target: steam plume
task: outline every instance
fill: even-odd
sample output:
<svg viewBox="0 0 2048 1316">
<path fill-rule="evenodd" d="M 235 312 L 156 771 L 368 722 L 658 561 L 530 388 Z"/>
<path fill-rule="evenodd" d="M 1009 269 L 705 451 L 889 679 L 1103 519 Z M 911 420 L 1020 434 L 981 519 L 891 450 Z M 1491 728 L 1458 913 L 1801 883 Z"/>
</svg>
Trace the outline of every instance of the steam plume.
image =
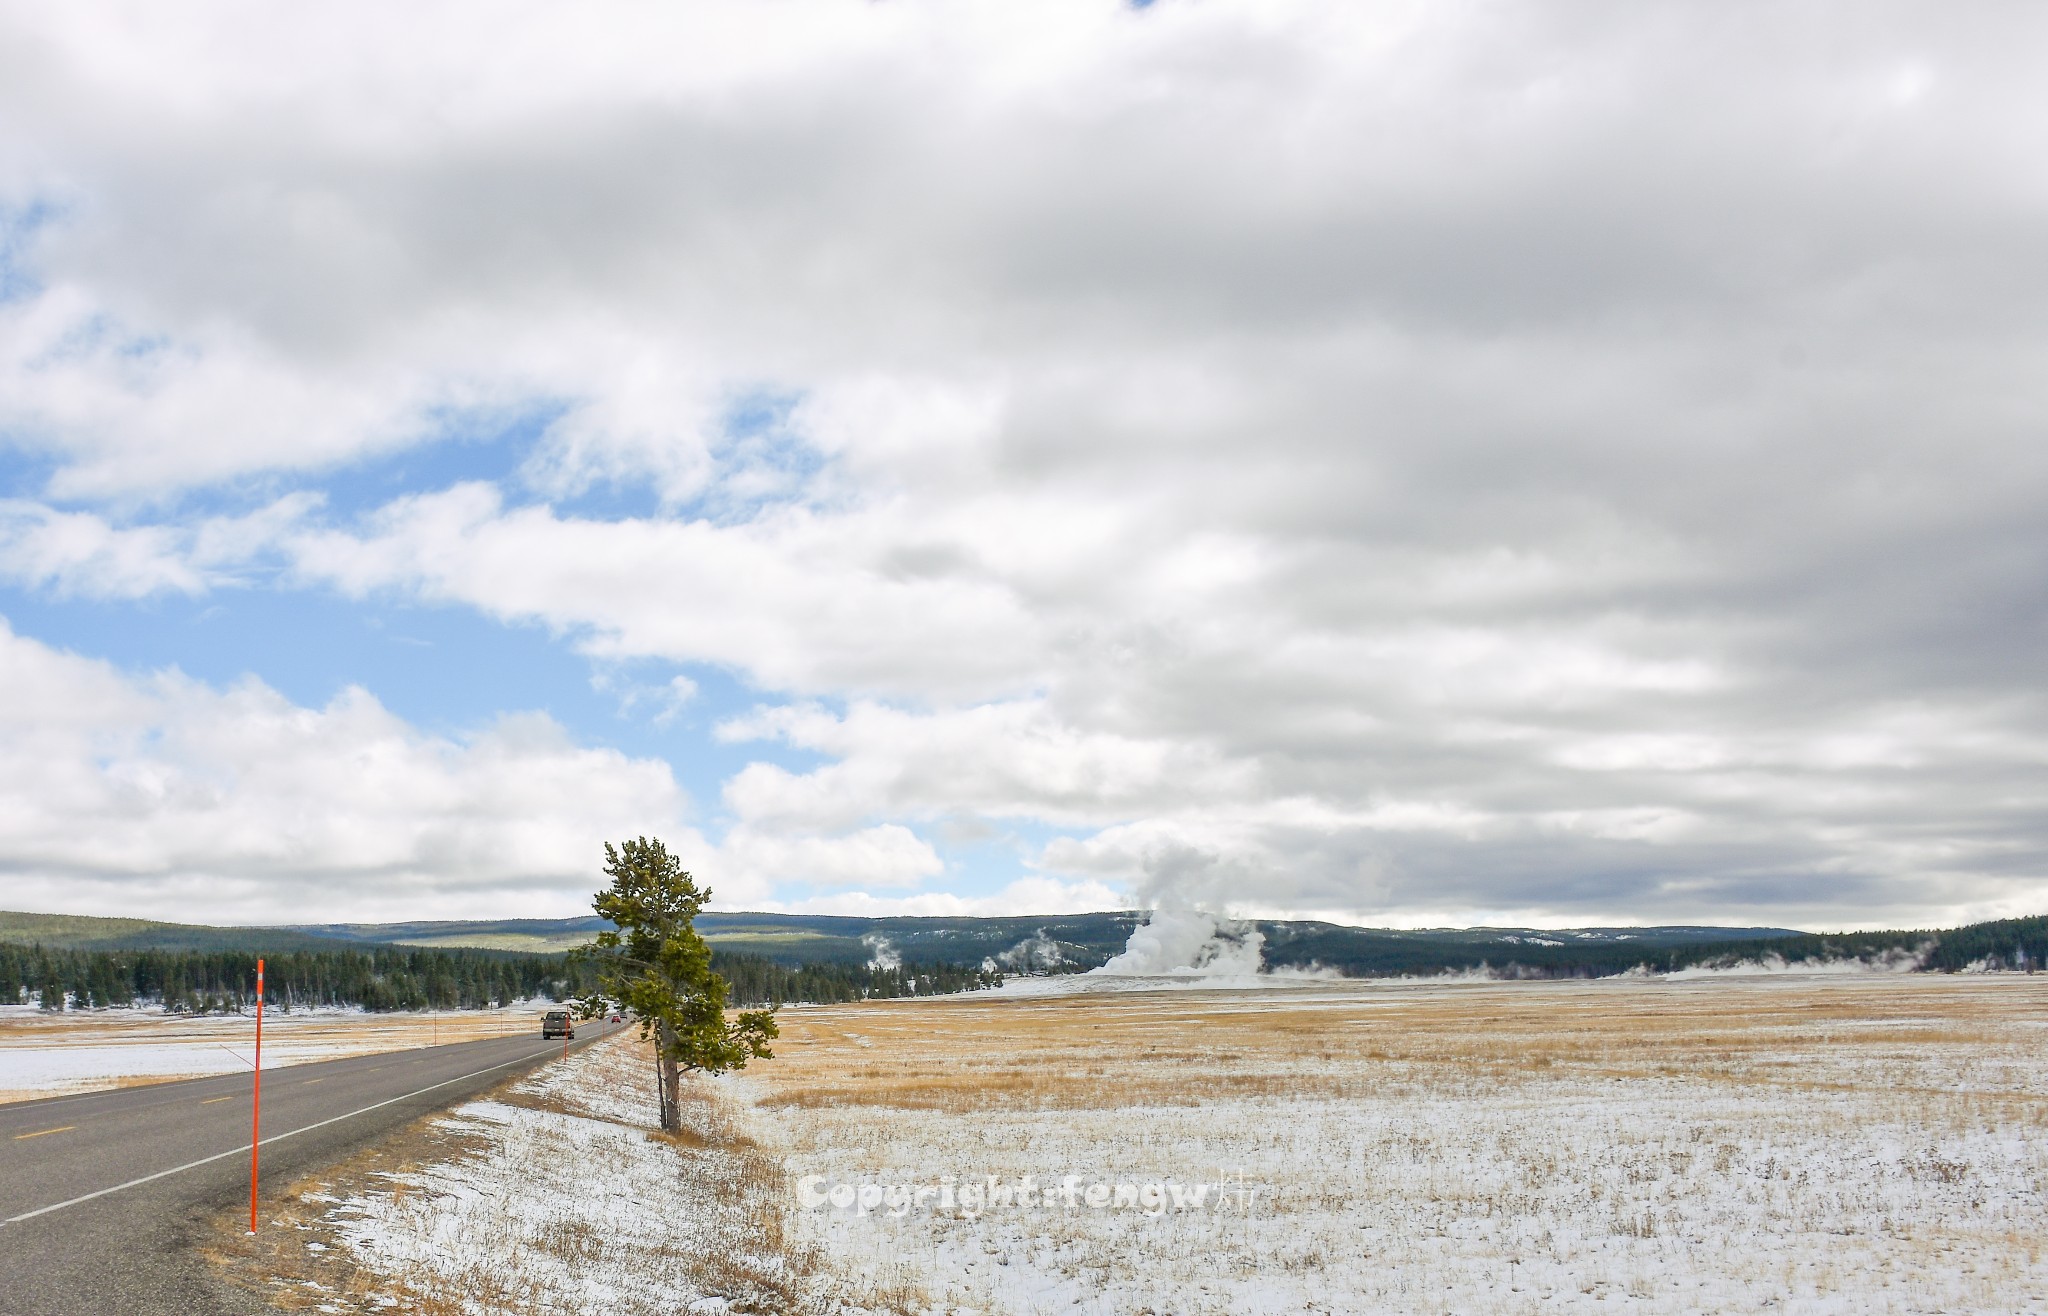
<svg viewBox="0 0 2048 1316">
<path fill-rule="evenodd" d="M 1261 973 L 1263 936 L 1247 923 L 1199 910 L 1161 908 L 1151 911 L 1147 921 L 1133 929 L 1124 951 L 1090 973 L 1102 975 L 1152 976 L 1248 977 Z"/>
</svg>

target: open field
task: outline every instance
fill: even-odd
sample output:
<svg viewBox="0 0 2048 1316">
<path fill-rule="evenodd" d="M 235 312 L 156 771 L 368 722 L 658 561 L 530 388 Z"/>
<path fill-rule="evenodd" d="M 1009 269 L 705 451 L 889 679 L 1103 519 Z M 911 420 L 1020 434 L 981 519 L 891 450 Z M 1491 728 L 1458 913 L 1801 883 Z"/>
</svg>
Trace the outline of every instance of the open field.
<svg viewBox="0 0 2048 1316">
<path fill-rule="evenodd" d="M 249 1068 L 255 1016 L 170 1014 L 154 1008 L 121 1008 L 50 1013 L 28 1006 L 0 1006 L 0 1103 L 114 1087 L 238 1071 Z M 553 1003 L 538 1000 L 499 1010 L 385 1013 L 339 1010 L 287 1012 L 267 1009 L 264 1020 L 264 1065 L 266 1070 L 308 1061 L 539 1031 L 538 1015 Z"/>
<path fill-rule="evenodd" d="M 591 938 L 589 933 L 566 933 L 544 936 L 522 933 L 472 933 L 414 937 L 390 941 L 389 945 L 427 949 L 482 949 L 542 954 L 566 952 L 589 942 Z"/>
<path fill-rule="evenodd" d="M 1263 992 L 1151 992 L 840 1008 L 791 1016 L 779 1060 L 744 1077 L 758 1136 L 773 1140 L 792 1176 L 823 1175 L 827 1182 L 932 1185 L 946 1178 L 1127 1183 L 1225 1181 L 1231 1209 L 988 1209 L 984 1212 L 799 1210 L 795 1239 L 818 1248 L 829 1267 L 918 1289 L 938 1311 L 1521 1311 L 1599 1304 L 1648 1311 L 1932 1311 L 2041 1309 L 2048 1220 L 2048 977 L 1899 977 L 1378 986 L 1342 983 Z"/>
<path fill-rule="evenodd" d="M 517 1291 L 484 1311 L 659 1311 L 746 1297 L 768 1309 L 824 1309 L 843 1299 L 868 1310 L 1007 1313 L 1716 1311 L 1928 1312 L 2048 1310 L 2048 976 L 1875 975 L 1452 985 L 1311 983 L 1261 990 L 1108 990 L 1084 979 L 1065 995 L 965 997 L 785 1011 L 778 1058 L 732 1078 L 695 1084 L 696 1133 L 681 1149 L 645 1136 L 653 1115 L 644 1053 L 622 1038 L 528 1088 L 538 1098 L 465 1107 L 447 1126 L 468 1141 L 444 1163 L 336 1193 L 329 1223 L 360 1273 L 439 1278 L 447 1302 L 494 1266 Z M 746 1259 L 725 1281 L 678 1255 L 646 1263 L 671 1236 Z M 924 1197 L 840 1208 L 820 1198 L 834 1185 L 929 1189 Z M 1030 1175 L 1039 1197 L 988 1201 L 989 1178 L 1014 1190 Z M 776 1240 L 775 1254 L 734 1251 L 745 1238 Z"/>
</svg>

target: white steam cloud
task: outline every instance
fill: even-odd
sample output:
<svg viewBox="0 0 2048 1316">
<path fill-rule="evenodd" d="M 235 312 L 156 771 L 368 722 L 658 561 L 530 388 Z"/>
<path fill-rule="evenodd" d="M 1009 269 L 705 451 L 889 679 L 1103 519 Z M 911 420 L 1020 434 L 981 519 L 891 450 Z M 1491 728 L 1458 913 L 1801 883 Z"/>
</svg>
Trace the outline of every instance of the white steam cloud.
<svg viewBox="0 0 2048 1316">
<path fill-rule="evenodd" d="M 871 933 L 863 936 L 862 941 L 870 949 L 870 957 L 866 964 L 869 969 L 880 970 L 896 970 L 902 968 L 902 961 L 900 953 L 886 936 Z"/>
<path fill-rule="evenodd" d="M 1058 942 L 1049 938 L 1042 929 L 1032 936 L 1018 942 L 1015 946 L 983 960 L 984 970 L 1002 969 L 1027 974 L 1049 972 L 1070 962 Z"/>
<path fill-rule="evenodd" d="M 1781 974 L 1844 975 L 1912 973 L 1921 970 L 1934 947 L 1930 941 L 1911 950 L 1894 948 L 1872 955 L 1859 957 L 1811 958 L 1790 961 L 1774 953 L 1757 958 L 1693 966 L 1657 976 L 1671 981 L 1704 977 L 1757 976 Z"/>
<path fill-rule="evenodd" d="M 1090 973 L 1099 975 L 1149 977 L 1161 976 L 1233 978 L 1254 976 L 1263 972 L 1263 937 L 1251 924 L 1197 909 L 1161 908 L 1151 911 L 1148 921 L 1133 929 L 1124 951 Z"/>
</svg>

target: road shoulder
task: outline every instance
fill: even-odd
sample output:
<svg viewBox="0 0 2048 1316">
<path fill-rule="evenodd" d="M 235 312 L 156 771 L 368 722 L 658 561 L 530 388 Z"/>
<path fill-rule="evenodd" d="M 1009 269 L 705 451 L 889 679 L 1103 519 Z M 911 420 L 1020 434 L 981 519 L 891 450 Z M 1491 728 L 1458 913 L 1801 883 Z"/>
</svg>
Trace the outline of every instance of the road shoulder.
<svg viewBox="0 0 2048 1316">
<path fill-rule="evenodd" d="M 232 1213 L 217 1219 L 205 1254 L 225 1281 L 283 1311 L 456 1313 L 479 1301 L 492 1311 L 802 1311 L 813 1306 L 810 1267 L 788 1253 L 781 1227 L 788 1208 L 779 1164 L 745 1137 L 722 1107 L 714 1084 L 695 1084 L 685 1109 L 690 1125 L 680 1138 L 656 1130 L 652 1075 L 643 1044 L 623 1034 L 536 1074 L 503 1083 L 451 1109 L 423 1117 L 373 1146 L 290 1184 L 265 1204 L 263 1229 L 253 1241 Z"/>
</svg>

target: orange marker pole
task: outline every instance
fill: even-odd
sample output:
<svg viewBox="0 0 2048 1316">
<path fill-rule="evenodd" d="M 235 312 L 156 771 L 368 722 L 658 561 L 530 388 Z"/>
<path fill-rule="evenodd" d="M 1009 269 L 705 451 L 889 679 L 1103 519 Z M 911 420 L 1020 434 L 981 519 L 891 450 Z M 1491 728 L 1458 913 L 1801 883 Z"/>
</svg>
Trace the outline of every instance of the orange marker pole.
<svg viewBox="0 0 2048 1316">
<path fill-rule="evenodd" d="M 254 1235 L 257 1231 L 257 1197 L 260 1144 L 261 1039 L 264 989 L 264 962 L 260 957 L 257 966 L 256 989 L 257 998 L 254 1087 L 253 1088 L 249 1234 Z"/>
</svg>

